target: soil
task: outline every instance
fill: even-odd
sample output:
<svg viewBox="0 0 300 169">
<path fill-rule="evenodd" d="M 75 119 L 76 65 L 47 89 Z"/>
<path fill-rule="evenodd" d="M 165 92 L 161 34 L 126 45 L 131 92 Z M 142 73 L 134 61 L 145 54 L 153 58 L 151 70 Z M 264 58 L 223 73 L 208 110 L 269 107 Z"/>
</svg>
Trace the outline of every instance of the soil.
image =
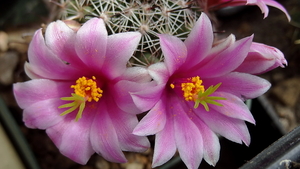
<svg viewBox="0 0 300 169">
<path fill-rule="evenodd" d="M 288 66 L 285 68 L 278 68 L 261 76 L 267 79 L 272 83 L 272 87 L 265 95 L 267 99 L 275 110 L 277 116 L 286 133 L 298 126 L 300 122 L 300 65 L 300 44 L 298 40 L 300 39 L 300 2 L 297 0 L 285 0 L 279 1 L 292 16 L 293 20 L 289 23 L 283 13 L 277 9 L 270 7 L 270 14 L 265 20 L 258 7 L 254 6 L 246 7 L 235 13 L 227 16 L 223 12 L 216 16 L 218 23 L 215 25 L 219 36 L 224 37 L 232 33 L 239 39 L 254 34 L 254 41 L 276 47 L 282 51 L 288 61 Z M 41 23 L 49 22 L 44 17 L 39 19 L 19 24 L 6 24 L 0 21 L 0 26 L 1 30 L 0 35 L 0 95 L 4 100 L 29 144 L 34 154 L 41 169 L 55 169 L 59 168 L 66 169 L 117 169 L 121 168 L 132 169 L 136 169 L 151 168 L 151 163 L 153 151 L 152 148 L 146 152 L 141 154 L 131 153 L 125 153 L 129 162 L 124 164 L 109 163 L 101 157 L 97 155 L 93 155 L 88 164 L 84 166 L 77 164 L 60 154 L 58 150 L 47 136 L 43 130 L 30 129 L 24 126 L 22 119 L 22 111 L 15 102 L 12 92 L 12 84 L 16 82 L 21 82 L 29 80 L 24 71 L 23 67 L 24 63 L 27 59 L 27 50 L 30 38 L 34 31 L 40 27 Z M 13 8 L 14 3 L 9 3 L 9 8 Z M 205 163 L 200 167 L 209 168 Z M 226 159 L 226 155 L 221 153 L 221 157 Z M 8 57 L 10 61 L 3 61 Z M 224 143 L 228 146 L 232 143 Z M 237 153 L 232 156 L 239 156 Z M 222 166 L 217 165 L 217 168 Z"/>
</svg>

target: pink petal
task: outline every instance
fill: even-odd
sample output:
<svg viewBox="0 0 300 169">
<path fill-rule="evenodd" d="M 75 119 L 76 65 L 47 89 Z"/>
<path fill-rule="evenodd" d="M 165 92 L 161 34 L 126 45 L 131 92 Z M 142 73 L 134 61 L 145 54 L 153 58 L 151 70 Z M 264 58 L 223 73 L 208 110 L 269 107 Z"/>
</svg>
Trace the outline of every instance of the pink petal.
<svg viewBox="0 0 300 169">
<path fill-rule="evenodd" d="M 138 123 L 138 121 L 136 115 L 127 113 L 119 109 L 116 105 L 112 104 L 113 100 L 109 101 L 107 101 L 107 102 L 109 109 L 109 115 L 112 120 L 115 130 L 117 134 L 121 149 L 124 151 L 128 151 L 141 152 L 146 151 L 150 146 L 150 144 L 147 138 L 148 137 L 135 136 L 137 135 L 132 134 L 134 128 Z"/>
<path fill-rule="evenodd" d="M 138 83 L 125 80 L 120 80 L 122 81 L 119 81 L 114 85 L 112 90 L 110 90 L 110 93 L 113 95 L 115 102 L 118 106 L 120 108 L 124 111 L 133 114 L 139 114 L 143 112 L 136 106 L 132 98 L 131 93 L 133 93 L 141 91 L 145 89 L 154 85 L 154 83 L 145 83 L 147 84 L 142 83 Z"/>
<path fill-rule="evenodd" d="M 73 79 L 81 74 L 79 70 L 64 62 L 53 53 L 46 45 L 42 34 L 42 30 L 41 29 L 37 31 L 36 32 L 29 46 L 28 52 L 29 62 L 30 65 L 35 74 L 44 77 L 51 79 L 61 79 L 65 80 L 69 79 Z"/>
<path fill-rule="evenodd" d="M 176 146 L 174 132 L 175 132 L 174 128 L 173 119 L 171 115 L 169 114 L 167 117 L 166 123 L 163 129 L 155 135 L 155 142 L 153 158 L 152 167 L 154 168 L 163 164 L 170 160 L 172 158 L 176 151 Z"/>
<path fill-rule="evenodd" d="M 111 79 L 112 79 L 124 73 L 126 69 L 126 65 L 128 61 L 133 54 L 138 45 L 139 42 L 141 37 L 141 34 L 137 32 L 125 32 L 127 33 L 122 33 L 111 35 L 108 38 L 107 47 L 107 51 L 105 57 L 104 64 L 102 68 L 102 71 Z"/>
<path fill-rule="evenodd" d="M 45 79 L 47 77 L 43 77 L 33 72 L 39 72 L 39 70 L 37 70 L 31 67 L 31 65 L 27 62 L 25 62 L 24 67 L 25 72 L 28 77 L 32 79 L 43 79 L 41 78 Z"/>
<path fill-rule="evenodd" d="M 285 58 L 283 53 L 281 51 L 274 47 L 259 43 L 252 43 L 251 48 L 250 46 L 250 51 L 244 61 L 235 71 L 248 73 L 253 74 L 260 74 L 266 72 L 275 68 L 279 66 L 284 68 L 286 64 L 287 66 L 287 62 Z"/>
<path fill-rule="evenodd" d="M 167 112 L 165 105 L 166 107 L 166 99 L 164 96 L 163 98 L 159 100 L 151 110 L 146 114 L 135 128 L 133 132 L 133 134 L 139 135 L 142 136 L 153 135 L 159 132 L 164 129 L 166 122 L 166 110 Z"/>
<path fill-rule="evenodd" d="M 160 99 L 163 92 L 165 88 L 165 85 L 163 84 L 159 85 L 156 86 L 152 87 L 151 87 L 146 90 L 140 91 L 141 92 L 131 93 L 131 95 L 133 100 L 136 106 L 142 111 L 146 111 L 152 108 Z"/>
<path fill-rule="evenodd" d="M 219 77 L 215 78 L 203 79 L 203 82 L 204 86 L 208 86 L 215 85 L 221 82 L 222 82 L 221 86 L 218 89 L 218 91 L 227 92 L 225 93 L 230 93 L 244 100 L 255 98 L 261 95 L 267 91 L 270 87 L 271 85 L 268 81 L 257 76 L 252 75 L 244 73 L 233 72 L 226 75 Z"/>
<path fill-rule="evenodd" d="M 243 61 L 247 55 L 249 51 L 250 45 L 251 45 L 253 36 L 252 36 L 245 38 L 238 41 L 222 52 L 211 59 L 208 63 L 198 65 L 193 69 L 198 69 L 196 70 L 195 71 L 195 75 L 198 75 L 203 78 L 209 78 L 219 76 L 221 76 L 230 72 L 237 68 Z"/>
<path fill-rule="evenodd" d="M 220 106 L 212 105 L 209 107 L 215 110 L 215 111 L 220 113 L 224 115 L 232 118 L 236 118 L 242 120 L 247 121 L 251 123 L 255 124 L 255 121 L 252 115 L 247 106 L 241 99 L 236 96 L 229 93 L 220 92 L 216 92 L 211 96 L 217 96 L 226 98 L 226 100 L 218 100 L 217 102 L 223 105 L 224 106 Z"/>
<path fill-rule="evenodd" d="M 211 57 L 213 57 L 219 54 L 223 51 L 225 50 L 235 43 L 235 36 L 233 34 L 229 35 L 226 39 L 223 39 L 217 42 L 215 42 L 213 47 L 209 52 L 209 53 L 206 57 L 202 62 L 206 63 L 207 61 L 211 60 Z"/>
<path fill-rule="evenodd" d="M 66 118 L 59 123 L 47 129 L 46 131 L 48 135 L 54 143 L 57 146 L 61 153 L 74 161 L 81 164 L 86 164 L 90 157 L 94 152 L 94 151 L 91 145 L 90 139 L 94 137 L 94 135 L 91 135 L 90 129 L 95 115 L 95 109 L 87 104 L 83 112 L 82 118 L 75 122 L 75 117 L 76 113 L 74 112 L 70 114 L 63 116 Z"/>
<path fill-rule="evenodd" d="M 73 83 L 61 82 L 57 82 L 49 80 L 43 79 L 34 79 L 36 80 L 31 80 L 26 82 L 20 83 L 16 83 L 13 85 L 13 89 L 16 100 L 19 106 L 23 109 L 27 108 L 27 107 L 40 101 L 46 100 L 54 98 L 68 97 L 71 96 L 72 91 L 70 87 Z"/>
<path fill-rule="evenodd" d="M 127 161 L 121 149 L 116 130 L 113 122 L 109 115 L 109 108 L 106 101 L 101 101 L 98 104 L 95 117 L 94 118 L 90 131 L 91 137 L 90 136 L 91 142 L 91 144 L 95 152 L 99 154 L 105 158 L 105 159 L 110 161 L 113 162 L 122 163 Z"/>
<path fill-rule="evenodd" d="M 170 106 L 172 113 L 174 117 L 174 126 L 176 146 L 177 146 L 180 156 L 183 162 L 186 164 L 187 168 L 192 169 L 197 169 L 199 166 L 202 160 L 203 156 L 203 142 L 201 134 L 199 130 L 196 125 L 195 125 L 191 119 L 192 118 L 198 118 L 195 116 L 191 115 L 187 115 L 189 111 L 189 109 L 185 108 L 184 109 L 185 103 L 180 100 L 177 96 L 174 95 L 169 97 L 170 101 Z"/>
<path fill-rule="evenodd" d="M 213 31 L 211 23 L 209 19 L 206 14 L 202 13 L 200 17 L 194 26 L 186 40 L 184 42 L 187 48 L 188 54 L 186 61 L 187 66 L 191 67 L 198 63 L 206 57 L 207 53 L 211 50 L 213 42 Z"/>
<path fill-rule="evenodd" d="M 148 71 L 150 75 L 153 79 L 155 81 L 159 84 L 163 84 L 167 83 L 167 82 L 169 79 L 170 75 L 168 71 L 168 68 L 167 68 L 165 63 L 163 62 L 160 62 L 153 64 L 148 67 Z"/>
<path fill-rule="evenodd" d="M 57 98 L 52 98 L 54 99 L 49 99 L 40 101 L 33 104 L 32 104 L 24 109 L 23 114 L 23 120 L 26 126 L 30 128 L 46 129 L 56 124 L 61 121 L 64 117 L 59 115 L 62 113 L 62 110 L 58 108 L 60 106 L 64 104 L 63 101 Z"/>
<path fill-rule="evenodd" d="M 192 118 L 193 122 L 195 123 L 199 130 L 202 136 L 203 144 L 203 156 L 205 161 L 209 164 L 213 166 L 215 166 L 219 159 L 220 153 L 220 145 L 218 136 L 203 122 L 198 118 Z"/>
<path fill-rule="evenodd" d="M 291 17 L 290 16 L 284 7 L 280 4 L 274 0 L 264 0 L 264 1 L 267 5 L 272 6 L 279 9 L 283 12 L 284 12 L 289 22 L 290 20 L 291 22 Z"/>
<path fill-rule="evenodd" d="M 63 22 L 59 20 L 58 21 L 50 23 L 47 27 L 45 34 L 45 38 L 46 44 L 53 53 L 62 60 L 77 67 L 80 66 L 82 67 L 82 62 L 78 57 L 76 52 L 74 48 L 76 33 L 68 26 Z"/>
<path fill-rule="evenodd" d="M 163 35 L 159 35 L 161 47 L 162 51 L 164 55 L 165 63 L 169 71 L 169 73 L 170 75 L 174 73 L 185 61 L 186 60 L 187 50 L 184 43 L 178 38 L 174 36 L 169 35 L 165 35 L 161 34 Z"/>
<path fill-rule="evenodd" d="M 125 72 L 120 78 L 123 80 L 127 80 L 135 82 L 141 82 L 139 83 L 146 82 L 150 82 L 152 79 L 150 75 L 149 74 L 147 69 L 142 67 L 131 67 L 127 68 Z"/>
<path fill-rule="evenodd" d="M 78 30 L 75 41 L 75 48 L 76 52 L 81 60 L 89 67 L 93 69 L 98 70 L 100 69 L 103 63 L 106 56 L 107 40 L 108 37 L 105 25 L 102 19 L 94 18 L 88 21 Z"/>
<path fill-rule="evenodd" d="M 209 128 L 213 131 L 234 142 L 242 144 L 240 143 L 244 142 L 247 146 L 250 144 L 250 135 L 248 131 L 247 127 L 244 121 L 226 116 L 213 110 L 211 110 L 208 112 L 203 109 L 205 108 L 199 109 L 200 108 L 199 106 L 197 113 L 196 113 Z"/>
</svg>

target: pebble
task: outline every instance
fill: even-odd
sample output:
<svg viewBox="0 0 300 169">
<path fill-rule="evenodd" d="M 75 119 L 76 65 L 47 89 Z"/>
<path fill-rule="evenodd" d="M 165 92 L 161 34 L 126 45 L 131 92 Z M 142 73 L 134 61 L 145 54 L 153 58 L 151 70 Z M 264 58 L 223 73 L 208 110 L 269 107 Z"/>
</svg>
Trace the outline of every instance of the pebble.
<svg viewBox="0 0 300 169">
<path fill-rule="evenodd" d="M 273 87 L 271 91 L 276 97 L 280 102 L 289 107 L 294 107 L 297 103 L 298 100 L 300 96 L 300 78 L 298 77 L 294 77 L 281 82 L 277 85 Z"/>
<path fill-rule="evenodd" d="M 17 52 L 9 51 L 10 52 L 1 53 L 0 56 L 0 83 L 4 85 L 9 85 L 13 83 L 13 73 L 15 68 L 18 63 L 18 54 Z"/>
</svg>

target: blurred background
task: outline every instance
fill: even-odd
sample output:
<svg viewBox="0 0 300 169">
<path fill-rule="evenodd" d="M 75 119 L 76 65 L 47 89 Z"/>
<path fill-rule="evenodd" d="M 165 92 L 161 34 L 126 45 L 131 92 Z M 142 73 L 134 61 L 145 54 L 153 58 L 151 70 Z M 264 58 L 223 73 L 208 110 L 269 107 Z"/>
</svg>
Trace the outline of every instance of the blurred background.
<svg viewBox="0 0 300 169">
<path fill-rule="evenodd" d="M 47 136 L 43 130 L 31 129 L 26 128 L 22 121 L 22 111 L 16 103 L 12 91 L 12 84 L 29 80 L 24 71 L 23 66 L 25 61 L 27 61 L 27 48 L 33 34 L 36 30 L 57 19 L 58 6 L 47 0 L 11 0 L 2 2 L 0 8 L 0 106 L 1 110 L 0 141 L 0 169 L 111 169 L 147 169 L 151 168 L 152 148 L 143 154 L 129 153 L 125 153 L 129 163 L 121 164 L 109 163 L 97 155 L 92 156 L 88 164 L 84 166 L 77 164 L 60 154 L 58 150 Z M 215 26 L 220 37 L 225 37 L 232 33 L 239 39 L 254 34 L 254 41 L 276 47 L 284 53 L 289 65 L 284 69 L 278 68 L 266 74 L 260 75 L 272 82 L 272 87 L 264 96 L 252 101 L 251 110 L 257 122 L 255 126 L 250 124 L 249 128 L 252 139 L 251 146 L 240 145 L 221 138 L 221 153 L 220 160 L 215 167 L 211 167 L 203 161 L 200 168 L 236 168 L 240 167 L 278 139 L 292 130 L 300 124 L 300 7 L 300 0 L 277 0 L 287 9 L 293 20 L 289 23 L 284 15 L 280 10 L 270 7 L 270 12 L 268 17 L 264 19 L 258 6 L 247 6 L 242 8 L 238 8 L 223 10 L 216 13 L 216 21 Z M 176 166 L 165 165 L 159 168 L 186 168 L 182 163 L 177 163 Z M 153 136 L 148 138 L 153 141 Z"/>
</svg>

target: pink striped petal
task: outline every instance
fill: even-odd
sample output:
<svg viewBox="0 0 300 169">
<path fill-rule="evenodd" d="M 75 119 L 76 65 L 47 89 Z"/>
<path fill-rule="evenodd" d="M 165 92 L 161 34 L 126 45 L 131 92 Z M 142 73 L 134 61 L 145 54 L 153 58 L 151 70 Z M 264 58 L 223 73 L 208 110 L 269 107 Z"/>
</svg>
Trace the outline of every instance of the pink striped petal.
<svg viewBox="0 0 300 169">
<path fill-rule="evenodd" d="M 209 164 L 213 166 L 215 166 L 219 159 L 220 153 L 220 145 L 218 136 L 202 121 L 197 117 L 192 119 L 198 128 L 202 136 L 203 144 L 203 157 L 205 161 Z"/>
<path fill-rule="evenodd" d="M 163 99 L 160 99 L 151 110 L 147 113 L 145 117 L 142 118 L 142 119 L 135 128 L 133 132 L 134 134 L 143 136 L 156 134 L 157 133 L 164 129 L 166 122 L 166 99 L 164 96 Z"/>
<path fill-rule="evenodd" d="M 99 103 L 98 104 L 98 109 L 96 109 L 96 114 L 92 123 L 90 130 L 90 136 L 91 134 L 90 140 L 92 146 L 95 152 L 99 154 L 105 158 L 105 159 L 110 161 L 112 162 L 123 163 L 127 161 L 122 151 L 121 152 L 121 147 L 119 142 L 117 133 L 113 122 L 109 115 L 110 111 L 106 104 L 107 102 L 103 101 Z"/>
<path fill-rule="evenodd" d="M 100 70 L 100 69 L 103 64 L 105 56 L 106 58 L 107 40 L 108 37 L 105 25 L 102 19 L 94 18 L 86 22 L 78 31 L 76 35 L 75 44 L 75 49 L 78 56 L 90 69 Z"/>
<path fill-rule="evenodd" d="M 146 151 L 150 146 L 150 144 L 147 138 L 148 137 L 137 136 L 133 134 L 132 133 L 134 128 L 138 123 L 138 121 L 136 115 L 127 113 L 121 110 L 116 106 L 112 104 L 114 100 L 106 100 L 107 103 L 109 108 L 109 115 L 112 123 L 113 123 L 116 133 L 117 134 L 121 149 L 124 151 L 128 151 L 141 152 Z"/>
<path fill-rule="evenodd" d="M 153 158 L 152 167 L 154 168 L 163 164 L 170 160 L 172 158 L 176 151 L 176 146 L 174 132 L 174 124 L 172 115 L 169 114 L 167 118 L 166 123 L 163 129 L 155 135 L 155 142 Z"/>
<path fill-rule="evenodd" d="M 28 52 L 29 62 L 30 65 L 33 69 L 35 74 L 50 79 L 62 79 L 64 80 L 73 79 L 81 75 L 80 71 L 72 66 L 67 64 L 58 57 L 46 46 L 44 38 L 42 34 L 42 30 L 41 29 L 37 31 L 36 32 L 29 46 Z"/>
<path fill-rule="evenodd" d="M 291 21 L 291 18 L 286 9 L 280 4 L 274 0 L 263 0 L 267 5 L 272 6 L 279 9 L 280 10 L 285 13 L 286 17 L 287 17 L 288 21 Z"/>
<path fill-rule="evenodd" d="M 155 81 L 159 84 L 163 84 L 167 83 L 167 80 L 168 82 L 170 76 L 171 76 L 168 71 L 168 69 L 164 62 L 159 62 L 154 64 L 153 64 L 148 67 L 148 71 L 150 75 L 153 79 Z"/>
<path fill-rule="evenodd" d="M 187 54 L 187 50 L 185 44 L 178 38 L 174 36 L 163 34 L 161 35 L 159 35 L 161 48 L 164 55 L 165 63 L 169 71 L 170 76 L 172 74 L 185 62 Z"/>
<path fill-rule="evenodd" d="M 234 142 L 242 144 L 240 143 L 244 142 L 247 146 L 250 144 L 250 135 L 246 125 L 244 121 L 226 116 L 217 112 L 213 110 L 211 110 L 208 112 L 204 110 L 204 107 L 202 110 L 197 111 L 197 115 L 201 118 L 210 129 L 228 139 Z"/>
<path fill-rule="evenodd" d="M 32 104 L 24 109 L 23 114 L 23 120 L 26 126 L 30 128 L 46 129 L 56 124 L 61 121 L 64 117 L 59 115 L 62 113 L 62 110 L 58 108 L 60 106 L 64 104 L 63 101 L 58 98 L 52 98 L 54 99 L 49 99 L 40 101 L 33 104 Z"/>
<path fill-rule="evenodd" d="M 187 48 L 188 54 L 187 52 L 188 55 L 186 59 L 185 66 L 191 67 L 195 65 L 201 61 L 206 57 L 208 53 L 211 49 L 213 44 L 213 31 L 210 19 L 208 18 L 206 14 L 202 13 L 200 17 L 194 26 L 186 40 L 184 42 Z"/>
<path fill-rule="evenodd" d="M 225 93 L 230 93 L 244 100 L 255 98 L 263 94 L 269 89 L 271 85 L 268 81 L 257 76 L 252 75 L 244 73 L 234 72 L 233 72 L 226 75 L 219 77 L 215 78 L 203 79 L 203 82 L 204 86 L 208 86 L 215 85 L 221 82 L 222 82 L 221 86 L 218 89 L 218 91 L 227 92 Z"/>
<path fill-rule="evenodd" d="M 141 37 L 141 34 L 137 32 L 125 32 L 127 33 L 122 33 L 111 35 L 108 38 L 106 55 L 105 56 L 104 64 L 102 68 L 102 72 L 110 79 L 112 79 L 124 73 L 126 69 L 126 65 L 128 61 L 133 54 L 137 47 Z"/>
<path fill-rule="evenodd" d="M 223 105 L 224 106 L 220 106 L 212 105 L 209 107 L 215 110 L 215 111 L 220 113 L 224 115 L 232 118 L 236 118 L 242 120 L 247 121 L 253 124 L 255 124 L 255 121 L 253 117 L 246 104 L 239 98 L 229 93 L 221 92 L 215 92 L 212 96 L 224 97 L 227 100 L 218 100 L 217 102 Z"/>
<path fill-rule="evenodd" d="M 188 109 L 184 108 L 185 104 L 185 103 L 180 101 L 177 96 L 174 95 L 167 98 L 170 99 L 169 107 L 171 107 L 172 114 L 174 118 L 174 129 L 176 145 L 178 149 L 180 156 L 182 160 L 189 169 L 197 169 L 199 166 L 202 160 L 203 156 L 203 142 L 201 134 L 198 128 L 197 127 L 190 118 L 197 118 L 196 116 L 192 117 L 187 115 Z"/>
<path fill-rule="evenodd" d="M 57 82 L 45 79 L 35 79 L 26 82 L 20 83 L 15 83 L 13 86 L 14 94 L 17 102 L 19 106 L 23 109 L 27 108 L 27 107 L 40 101 L 46 100 L 54 98 L 68 97 L 71 96 L 72 91 L 70 87 L 73 83 L 63 82 Z"/>
<path fill-rule="evenodd" d="M 198 75 L 203 78 L 208 78 L 220 76 L 224 75 L 234 70 L 235 69 L 243 62 L 247 55 L 249 51 L 250 45 L 251 45 L 253 36 L 252 36 L 245 38 L 238 41 L 222 52 L 216 56 L 211 59 L 208 63 L 199 65 L 195 67 L 195 74 Z"/>
<path fill-rule="evenodd" d="M 46 44 L 53 53 L 62 60 L 77 67 L 78 67 L 80 64 L 82 68 L 82 62 L 78 57 L 76 52 L 74 48 L 75 42 L 76 32 L 74 31 L 62 21 L 58 20 L 58 21 L 50 23 L 47 27 L 45 34 L 45 38 Z"/>
<path fill-rule="evenodd" d="M 92 147 L 90 139 L 94 137 L 90 132 L 90 128 L 92 124 L 93 120 L 95 116 L 95 109 L 87 104 L 83 113 L 83 116 L 77 121 L 75 121 L 75 117 L 76 113 L 72 113 L 64 116 L 64 120 L 57 124 L 47 129 L 46 131 L 48 135 L 54 143 L 57 146 L 61 153 L 74 161 L 81 164 L 86 164 L 90 157 L 95 152 Z"/>
</svg>

